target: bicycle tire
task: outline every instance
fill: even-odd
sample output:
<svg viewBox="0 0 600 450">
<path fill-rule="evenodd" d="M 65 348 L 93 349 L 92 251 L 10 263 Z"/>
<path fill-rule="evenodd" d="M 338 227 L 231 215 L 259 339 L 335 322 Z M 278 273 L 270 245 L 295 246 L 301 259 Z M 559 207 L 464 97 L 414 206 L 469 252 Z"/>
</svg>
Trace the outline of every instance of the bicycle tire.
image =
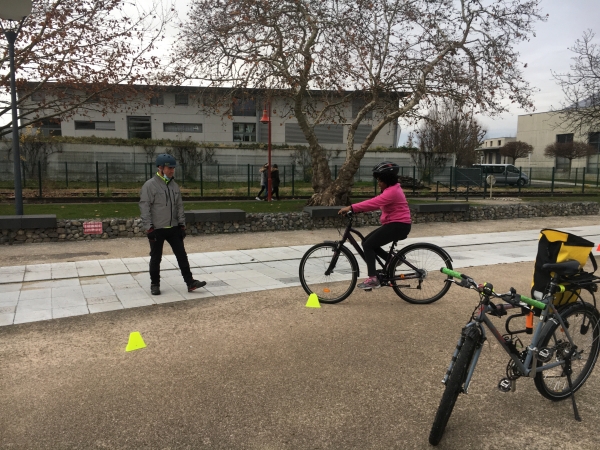
<svg viewBox="0 0 600 450">
<path fill-rule="evenodd" d="M 600 313 L 591 304 L 578 302 L 564 307 L 559 311 L 563 320 L 567 326 L 573 340 L 581 354 L 580 358 L 572 360 L 572 379 L 573 391 L 571 391 L 562 365 L 554 368 L 538 372 L 534 379 L 535 386 L 542 396 L 553 401 L 559 401 L 570 397 L 572 393 L 580 389 L 590 375 L 597 360 L 600 349 Z M 565 350 L 570 348 L 563 329 L 559 324 L 550 321 L 551 325 L 540 338 L 539 349 L 551 346 L 559 346 L 553 356 L 553 361 L 557 360 Z"/>
<path fill-rule="evenodd" d="M 478 327 L 472 326 L 464 330 L 464 341 L 458 353 L 451 372 L 446 382 L 445 388 L 433 422 L 429 437 L 429 444 L 436 446 L 441 440 L 459 394 L 463 391 L 463 386 L 473 357 L 481 336 L 481 333 Z"/>
<path fill-rule="evenodd" d="M 316 293 L 320 303 L 332 304 L 340 302 L 347 298 L 352 292 L 356 286 L 358 274 L 358 265 L 355 258 L 349 250 L 342 245 L 339 249 L 339 255 L 333 271 L 329 276 L 324 274 L 328 268 L 338 246 L 332 243 L 322 243 L 311 247 L 302 257 L 299 268 L 299 276 L 301 284 L 307 294 Z"/>
<path fill-rule="evenodd" d="M 427 304 L 432 303 L 443 297 L 449 289 L 451 284 L 445 280 L 452 278 L 441 273 L 440 268 L 445 267 L 451 270 L 453 269 L 451 261 L 448 255 L 436 246 L 424 243 L 402 248 L 391 262 L 388 277 L 392 278 L 414 273 L 414 270 L 401 260 L 408 260 L 416 267 L 424 271 L 424 278 L 391 281 L 392 288 L 399 297 L 412 304 Z"/>
</svg>

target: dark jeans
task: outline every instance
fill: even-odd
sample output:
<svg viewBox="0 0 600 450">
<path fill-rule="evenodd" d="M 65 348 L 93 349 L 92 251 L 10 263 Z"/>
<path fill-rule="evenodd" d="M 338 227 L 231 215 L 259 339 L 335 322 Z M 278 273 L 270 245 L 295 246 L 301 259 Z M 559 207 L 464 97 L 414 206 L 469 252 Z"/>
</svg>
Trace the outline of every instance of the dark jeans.
<svg viewBox="0 0 600 450">
<path fill-rule="evenodd" d="M 267 186 L 265 185 L 261 185 L 261 189 L 258 194 L 257 197 L 261 198 L 260 197 L 264 190 L 265 191 L 267 190 Z"/>
<path fill-rule="evenodd" d="M 401 240 L 406 239 L 411 229 L 411 223 L 394 222 L 383 225 L 366 236 L 362 244 L 365 255 L 365 259 L 367 266 L 369 278 L 377 274 L 376 267 L 376 255 L 380 256 L 385 261 L 389 253 L 384 250 L 381 247 L 395 240 Z"/>
<path fill-rule="evenodd" d="M 272 192 L 272 198 L 274 195 L 276 199 L 279 200 L 279 186 L 277 185 L 278 186 L 274 186 Z"/>
<path fill-rule="evenodd" d="M 151 282 L 152 285 L 160 285 L 160 264 L 162 259 L 163 247 L 165 240 L 169 243 L 177 260 L 182 275 L 186 284 L 192 283 L 193 279 L 183 241 L 181 230 L 177 227 L 159 229 L 155 230 L 156 236 L 156 241 L 150 241 L 150 262 L 149 267 Z"/>
</svg>

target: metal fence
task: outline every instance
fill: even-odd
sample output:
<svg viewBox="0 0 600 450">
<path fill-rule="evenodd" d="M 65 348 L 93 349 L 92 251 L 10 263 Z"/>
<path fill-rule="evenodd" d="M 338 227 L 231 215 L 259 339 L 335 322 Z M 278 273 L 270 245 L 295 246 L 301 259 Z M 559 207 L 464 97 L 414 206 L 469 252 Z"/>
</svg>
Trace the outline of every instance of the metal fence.
<svg viewBox="0 0 600 450">
<path fill-rule="evenodd" d="M 22 186 L 24 190 L 33 191 L 35 197 L 49 196 L 49 191 L 80 191 L 89 196 L 137 196 L 142 184 L 157 171 L 153 163 L 122 164 L 105 162 L 85 163 L 43 163 L 29 165 L 22 163 Z M 200 164 L 192 166 L 181 165 L 176 171 L 177 183 L 191 196 L 230 197 L 254 197 L 260 188 L 260 165 L 210 164 Z M 600 167 L 592 171 L 581 168 L 560 171 L 553 168 L 521 168 L 519 176 L 526 178 L 527 183 L 512 183 L 508 177 L 496 176 L 496 184 L 492 187 L 492 191 L 513 193 L 530 192 L 547 193 L 562 192 L 583 193 L 588 188 L 600 188 Z M 427 180 L 423 180 L 422 173 L 417 166 L 404 166 L 399 169 L 404 190 L 408 192 L 427 191 L 436 197 L 447 195 L 488 195 L 490 187 L 481 169 L 448 167 L 429 175 Z M 312 176 L 310 167 L 293 165 L 279 165 L 281 195 L 299 196 L 312 194 Z M 371 195 L 378 192 L 372 176 L 372 166 L 360 166 L 354 177 L 353 195 Z M 14 189 L 13 164 L 9 161 L 1 161 L 0 166 L 0 189 Z M 333 177 L 337 178 L 340 166 L 331 164 L 330 169 Z"/>
</svg>

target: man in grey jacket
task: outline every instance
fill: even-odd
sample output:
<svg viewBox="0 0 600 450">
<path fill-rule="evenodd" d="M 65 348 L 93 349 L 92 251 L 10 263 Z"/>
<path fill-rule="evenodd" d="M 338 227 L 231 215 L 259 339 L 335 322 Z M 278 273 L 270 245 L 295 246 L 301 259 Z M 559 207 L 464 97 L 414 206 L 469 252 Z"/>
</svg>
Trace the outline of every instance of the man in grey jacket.
<svg viewBox="0 0 600 450">
<path fill-rule="evenodd" d="M 176 160 L 173 156 L 166 154 L 157 155 L 156 164 L 158 170 L 156 174 L 144 184 L 141 190 L 139 203 L 142 221 L 142 225 L 146 231 L 150 246 L 150 262 L 149 267 L 151 282 L 151 295 L 160 295 L 160 265 L 162 257 L 163 247 L 165 240 L 169 243 L 175 255 L 189 293 L 206 285 L 206 282 L 193 279 L 183 241 L 185 237 L 185 216 L 180 189 L 173 179 L 176 165 Z"/>
</svg>

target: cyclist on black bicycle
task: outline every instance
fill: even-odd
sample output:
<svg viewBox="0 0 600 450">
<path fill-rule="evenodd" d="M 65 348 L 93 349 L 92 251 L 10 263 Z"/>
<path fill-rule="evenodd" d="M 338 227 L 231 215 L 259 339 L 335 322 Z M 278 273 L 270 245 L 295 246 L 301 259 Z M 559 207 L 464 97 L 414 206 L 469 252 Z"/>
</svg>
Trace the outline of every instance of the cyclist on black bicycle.
<svg viewBox="0 0 600 450">
<path fill-rule="evenodd" d="M 411 217 L 409 207 L 404 193 L 398 182 L 399 165 L 391 162 L 381 162 L 373 168 L 373 175 L 377 180 L 382 193 L 371 199 L 342 208 L 337 214 L 345 214 L 350 211 L 357 213 L 381 209 L 382 213 L 380 219 L 382 226 L 367 235 L 362 243 L 368 270 L 368 278 L 357 286 L 363 289 L 372 289 L 381 287 L 376 268 L 376 254 L 386 260 L 387 252 L 380 247 L 393 241 L 406 239 L 411 229 Z"/>
</svg>

